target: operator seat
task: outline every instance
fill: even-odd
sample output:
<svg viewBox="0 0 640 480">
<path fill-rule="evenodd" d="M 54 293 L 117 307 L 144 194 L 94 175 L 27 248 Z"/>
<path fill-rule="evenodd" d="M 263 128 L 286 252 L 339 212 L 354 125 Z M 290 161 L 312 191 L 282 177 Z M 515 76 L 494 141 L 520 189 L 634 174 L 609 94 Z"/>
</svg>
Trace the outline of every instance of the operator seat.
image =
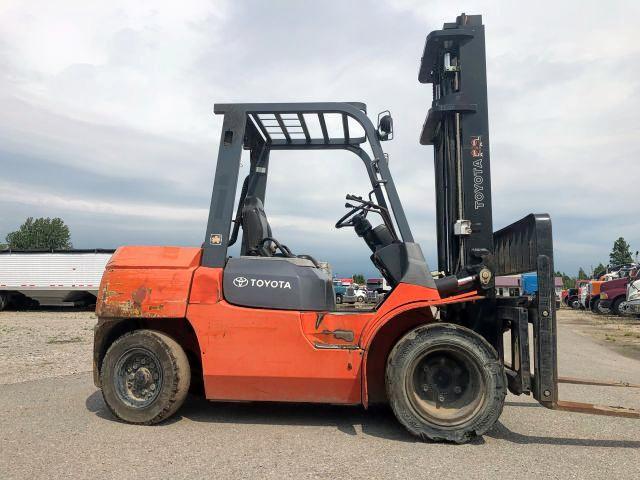
<svg viewBox="0 0 640 480">
<path fill-rule="evenodd" d="M 272 232 L 261 200 L 255 196 L 247 196 L 244 201 L 242 211 L 242 219 L 243 237 L 246 242 L 246 255 L 269 257 L 276 256 L 282 256 L 290 258 L 301 258 L 311 260 L 317 268 L 321 268 L 314 258 L 309 255 L 296 255 L 291 252 L 287 246 L 282 244 L 272 237 Z"/>
<path fill-rule="evenodd" d="M 243 233 L 243 237 L 246 247 L 246 251 L 248 255 L 266 256 L 273 256 L 275 248 L 272 242 L 264 239 L 270 239 L 272 234 L 270 226 L 264 210 L 262 201 L 257 196 L 247 196 L 243 204 L 241 217 Z"/>
</svg>

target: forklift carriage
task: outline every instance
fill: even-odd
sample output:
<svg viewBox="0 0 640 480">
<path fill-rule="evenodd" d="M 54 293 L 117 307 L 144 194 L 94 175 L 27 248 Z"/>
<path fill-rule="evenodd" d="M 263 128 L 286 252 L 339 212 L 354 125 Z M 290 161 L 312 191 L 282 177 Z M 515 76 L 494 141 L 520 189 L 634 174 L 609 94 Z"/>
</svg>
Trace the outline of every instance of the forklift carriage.
<svg viewBox="0 0 640 480">
<path fill-rule="evenodd" d="M 606 385 L 610 383 L 558 378 L 552 233 L 549 215 L 530 215 L 493 233 L 484 32 L 480 16 L 462 16 L 427 36 L 418 81 L 433 84 L 433 102 L 423 126 L 420 144 L 433 145 L 436 182 L 438 273 L 432 274 L 407 222 L 381 143 L 394 137 L 390 113 L 382 112 L 375 127 L 361 102 L 215 104 L 215 113 L 224 116 L 205 241 L 202 248 L 156 247 L 123 247 L 114 254 L 100 285 L 94 348 L 94 378 L 113 414 L 130 423 L 157 423 L 177 411 L 190 387 L 201 387 L 209 400 L 250 400 L 359 404 L 388 401 L 401 424 L 420 438 L 464 442 L 489 430 L 501 413 L 507 389 L 516 394 L 530 394 L 547 408 L 640 418 L 636 410 L 559 401 L 558 381 Z M 332 280 L 312 255 L 294 252 L 272 232 L 264 209 L 271 151 L 284 150 L 337 150 L 347 150 L 361 158 L 372 187 L 368 197 L 347 194 L 347 213 L 336 222 L 336 228 L 353 228 L 371 250 L 371 261 L 393 289 L 372 309 L 336 309 Z M 536 271 L 539 291 L 535 297 L 495 298 L 494 277 Z M 235 206 L 242 149 L 249 150 L 250 166 Z M 227 249 L 241 238 L 239 258 L 230 258 Z M 511 363 L 504 362 L 503 339 L 508 333 Z"/>
</svg>

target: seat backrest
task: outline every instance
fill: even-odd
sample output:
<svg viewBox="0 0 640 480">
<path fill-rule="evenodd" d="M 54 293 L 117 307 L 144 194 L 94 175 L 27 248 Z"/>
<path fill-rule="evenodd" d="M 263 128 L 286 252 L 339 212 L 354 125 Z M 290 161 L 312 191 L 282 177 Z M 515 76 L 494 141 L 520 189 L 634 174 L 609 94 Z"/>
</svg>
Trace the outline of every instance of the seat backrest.
<svg viewBox="0 0 640 480">
<path fill-rule="evenodd" d="M 272 256 L 269 242 L 263 247 L 261 247 L 262 240 L 272 236 L 271 229 L 263 207 L 262 201 L 256 196 L 246 196 L 242 210 L 242 216 L 243 240 L 246 246 L 246 253 L 249 255 Z"/>
</svg>

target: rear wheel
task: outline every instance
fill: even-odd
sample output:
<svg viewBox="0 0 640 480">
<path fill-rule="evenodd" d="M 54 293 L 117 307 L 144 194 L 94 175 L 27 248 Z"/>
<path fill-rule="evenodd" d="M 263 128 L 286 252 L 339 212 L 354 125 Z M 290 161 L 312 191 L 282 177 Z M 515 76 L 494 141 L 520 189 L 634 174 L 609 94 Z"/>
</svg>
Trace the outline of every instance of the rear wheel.
<svg viewBox="0 0 640 480">
<path fill-rule="evenodd" d="M 0 293 L 0 311 L 3 311 L 8 305 L 8 298 L 6 294 L 2 293 Z"/>
<path fill-rule="evenodd" d="M 458 443 L 464 443 L 488 431 L 498 419 L 502 411 L 507 388 L 506 375 L 495 350 L 481 337 L 471 330 L 452 324 L 435 324 L 416 328 L 404 336 L 395 346 L 389 356 L 386 371 L 386 387 L 390 404 L 396 416 L 409 432 L 423 439 L 452 441 Z"/>
<path fill-rule="evenodd" d="M 365 299 L 364 296 L 357 296 L 356 301 L 359 303 L 364 303 Z"/>
<path fill-rule="evenodd" d="M 118 418 L 129 423 L 142 424 L 155 424 L 173 415 L 183 403 L 189 390 L 191 376 L 189 363 L 185 352 L 175 340 L 160 332 L 152 330 L 137 330 L 121 337 L 110 346 L 103 361 L 100 373 L 102 392 L 105 402 L 112 413 Z"/>
</svg>

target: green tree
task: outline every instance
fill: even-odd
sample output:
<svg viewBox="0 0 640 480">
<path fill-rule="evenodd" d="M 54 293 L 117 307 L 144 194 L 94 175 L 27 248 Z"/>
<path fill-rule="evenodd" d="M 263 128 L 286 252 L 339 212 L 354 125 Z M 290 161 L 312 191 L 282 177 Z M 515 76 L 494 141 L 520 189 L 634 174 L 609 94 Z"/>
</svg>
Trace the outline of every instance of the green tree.
<svg viewBox="0 0 640 480">
<path fill-rule="evenodd" d="M 599 263 L 594 269 L 593 274 L 593 278 L 597 279 L 606 273 L 606 266 L 605 266 L 601 263 Z"/>
<path fill-rule="evenodd" d="M 630 250 L 630 245 L 625 241 L 623 237 L 619 237 L 614 243 L 612 250 L 609 256 L 610 260 L 610 264 L 613 266 L 617 266 L 629 263 L 633 261 Z"/>
<path fill-rule="evenodd" d="M 8 234 L 5 239 L 10 249 L 43 249 L 47 250 L 56 249 L 68 249 L 72 248 L 69 229 L 61 218 L 36 218 L 30 217 L 15 231 Z"/>
<path fill-rule="evenodd" d="M 578 277 L 576 277 L 580 280 L 586 279 L 588 278 L 585 272 L 582 267 L 580 267 L 578 273 Z"/>
<path fill-rule="evenodd" d="M 365 280 L 363 275 L 361 274 L 354 274 L 352 278 L 354 282 L 360 285 L 364 285 L 365 284 Z"/>
</svg>

